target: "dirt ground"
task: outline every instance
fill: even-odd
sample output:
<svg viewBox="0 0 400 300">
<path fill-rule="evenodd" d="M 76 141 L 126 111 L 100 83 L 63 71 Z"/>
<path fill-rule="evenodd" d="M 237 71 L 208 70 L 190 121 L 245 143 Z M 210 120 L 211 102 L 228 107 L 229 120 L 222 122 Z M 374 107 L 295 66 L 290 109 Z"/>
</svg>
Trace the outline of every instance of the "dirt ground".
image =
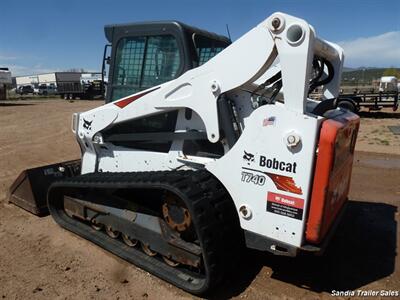
<svg viewBox="0 0 400 300">
<path fill-rule="evenodd" d="M 356 150 L 361 151 L 392 154 L 400 154 L 400 135 L 394 135 L 387 126 L 400 126 L 400 111 L 394 112 L 390 109 L 387 108 L 379 112 L 372 112 L 362 111 L 359 113 L 362 118 L 357 142 L 356 146 Z"/>
<path fill-rule="evenodd" d="M 193 299 L 194 297 L 156 278 L 92 244 L 57 226 L 50 217 L 39 218 L 6 202 L 6 191 L 19 172 L 26 168 L 77 158 L 79 150 L 70 131 L 70 117 L 73 112 L 82 111 L 98 106 L 101 102 L 81 101 L 69 102 L 58 100 L 48 101 L 21 101 L 0 103 L 0 298 L 9 299 Z M 216 299 L 235 298 L 260 299 L 328 299 L 333 290 L 400 290 L 400 263 L 397 253 L 400 243 L 399 231 L 400 169 L 400 137 L 388 132 L 386 125 L 400 125 L 400 114 L 380 113 L 379 119 L 370 114 L 363 119 L 357 149 L 348 208 L 341 223 L 324 256 L 320 257 L 302 256 L 295 258 L 280 257 L 249 250 L 237 263 L 237 272 L 230 281 L 221 286 L 211 297 Z"/>
</svg>

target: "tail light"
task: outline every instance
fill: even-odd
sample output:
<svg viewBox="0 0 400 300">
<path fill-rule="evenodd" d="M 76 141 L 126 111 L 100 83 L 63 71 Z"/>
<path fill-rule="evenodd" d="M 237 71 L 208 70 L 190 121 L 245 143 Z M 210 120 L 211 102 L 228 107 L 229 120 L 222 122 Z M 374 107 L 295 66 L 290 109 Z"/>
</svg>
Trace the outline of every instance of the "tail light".
<svg viewBox="0 0 400 300">
<path fill-rule="evenodd" d="M 318 147 L 318 153 L 316 161 L 309 213 L 307 222 L 306 233 L 306 241 L 313 243 L 320 243 L 328 231 L 338 213 L 347 199 L 349 190 L 355 144 L 359 126 L 359 117 L 351 112 L 345 112 L 323 122 L 321 128 Z"/>
</svg>

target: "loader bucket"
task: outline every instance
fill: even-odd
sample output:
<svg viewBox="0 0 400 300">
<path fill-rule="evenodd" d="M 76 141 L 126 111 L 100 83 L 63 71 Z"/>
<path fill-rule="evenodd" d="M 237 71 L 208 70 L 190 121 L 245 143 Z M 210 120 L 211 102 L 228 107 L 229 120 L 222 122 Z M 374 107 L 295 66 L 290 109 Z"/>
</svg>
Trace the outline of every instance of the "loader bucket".
<svg viewBox="0 0 400 300">
<path fill-rule="evenodd" d="M 10 187 L 8 193 L 9 202 L 14 204 L 38 216 L 45 216 L 49 214 L 47 206 L 47 192 L 50 185 L 55 181 L 68 177 L 77 176 L 80 172 L 80 160 L 73 160 L 29 169 L 22 171 L 20 174 Z"/>
</svg>

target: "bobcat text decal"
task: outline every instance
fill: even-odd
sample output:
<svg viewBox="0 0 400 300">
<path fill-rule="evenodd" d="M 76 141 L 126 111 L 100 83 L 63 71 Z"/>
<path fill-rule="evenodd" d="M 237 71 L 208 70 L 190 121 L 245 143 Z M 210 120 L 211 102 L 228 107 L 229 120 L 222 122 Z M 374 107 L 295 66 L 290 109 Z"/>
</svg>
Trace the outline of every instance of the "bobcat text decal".
<svg viewBox="0 0 400 300">
<path fill-rule="evenodd" d="M 241 181 L 247 183 L 253 183 L 261 186 L 265 184 L 265 177 L 259 173 L 266 175 L 272 180 L 275 185 L 277 189 L 284 191 L 290 192 L 295 194 L 302 195 L 302 191 L 301 187 L 297 186 L 294 180 L 291 176 L 280 175 L 273 172 L 268 172 L 255 169 L 247 167 L 242 167 Z M 297 162 L 291 162 L 281 161 L 275 158 L 268 158 L 262 155 L 259 156 L 245 150 L 243 156 L 243 161 L 249 166 L 253 165 L 258 162 L 259 166 L 274 170 L 286 172 L 296 174 L 297 170 Z M 254 174 L 253 172 L 257 172 L 259 174 Z"/>
<path fill-rule="evenodd" d="M 264 156 L 260 156 L 259 165 L 262 167 L 266 167 L 272 169 L 289 172 L 293 173 L 297 173 L 296 172 L 297 163 L 295 162 L 291 163 L 277 160 L 276 158 L 270 159 L 268 159 Z"/>
</svg>

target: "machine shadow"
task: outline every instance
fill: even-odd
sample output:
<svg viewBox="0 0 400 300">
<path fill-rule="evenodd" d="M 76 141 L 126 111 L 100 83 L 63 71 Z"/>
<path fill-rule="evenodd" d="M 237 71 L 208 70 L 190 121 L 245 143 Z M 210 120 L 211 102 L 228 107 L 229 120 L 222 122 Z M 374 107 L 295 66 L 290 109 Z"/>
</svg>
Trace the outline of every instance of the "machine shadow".
<svg viewBox="0 0 400 300">
<path fill-rule="evenodd" d="M 30 103 L 0 103 L 0 107 L 5 107 L 20 106 L 29 106 L 34 105 L 36 104 Z"/>
<path fill-rule="evenodd" d="M 383 112 L 381 111 L 377 112 L 361 111 L 357 113 L 360 117 L 369 118 L 379 119 L 394 118 L 399 118 L 400 120 L 400 113 L 392 112 Z"/>
<path fill-rule="evenodd" d="M 252 250 L 248 250 L 243 256 L 244 263 L 238 265 L 236 273 L 232 276 L 240 276 L 227 283 L 218 290 L 212 298 L 218 299 L 232 297 L 244 291 L 251 284 L 264 265 L 272 269 L 272 278 L 316 292 L 326 292 L 330 293 L 334 290 L 353 290 L 394 273 L 397 241 L 396 240 L 397 223 L 395 219 L 396 207 L 388 204 L 357 201 L 349 201 L 347 209 L 340 224 L 327 249 L 323 256 L 302 255 L 294 258 L 276 256 Z"/>
</svg>

